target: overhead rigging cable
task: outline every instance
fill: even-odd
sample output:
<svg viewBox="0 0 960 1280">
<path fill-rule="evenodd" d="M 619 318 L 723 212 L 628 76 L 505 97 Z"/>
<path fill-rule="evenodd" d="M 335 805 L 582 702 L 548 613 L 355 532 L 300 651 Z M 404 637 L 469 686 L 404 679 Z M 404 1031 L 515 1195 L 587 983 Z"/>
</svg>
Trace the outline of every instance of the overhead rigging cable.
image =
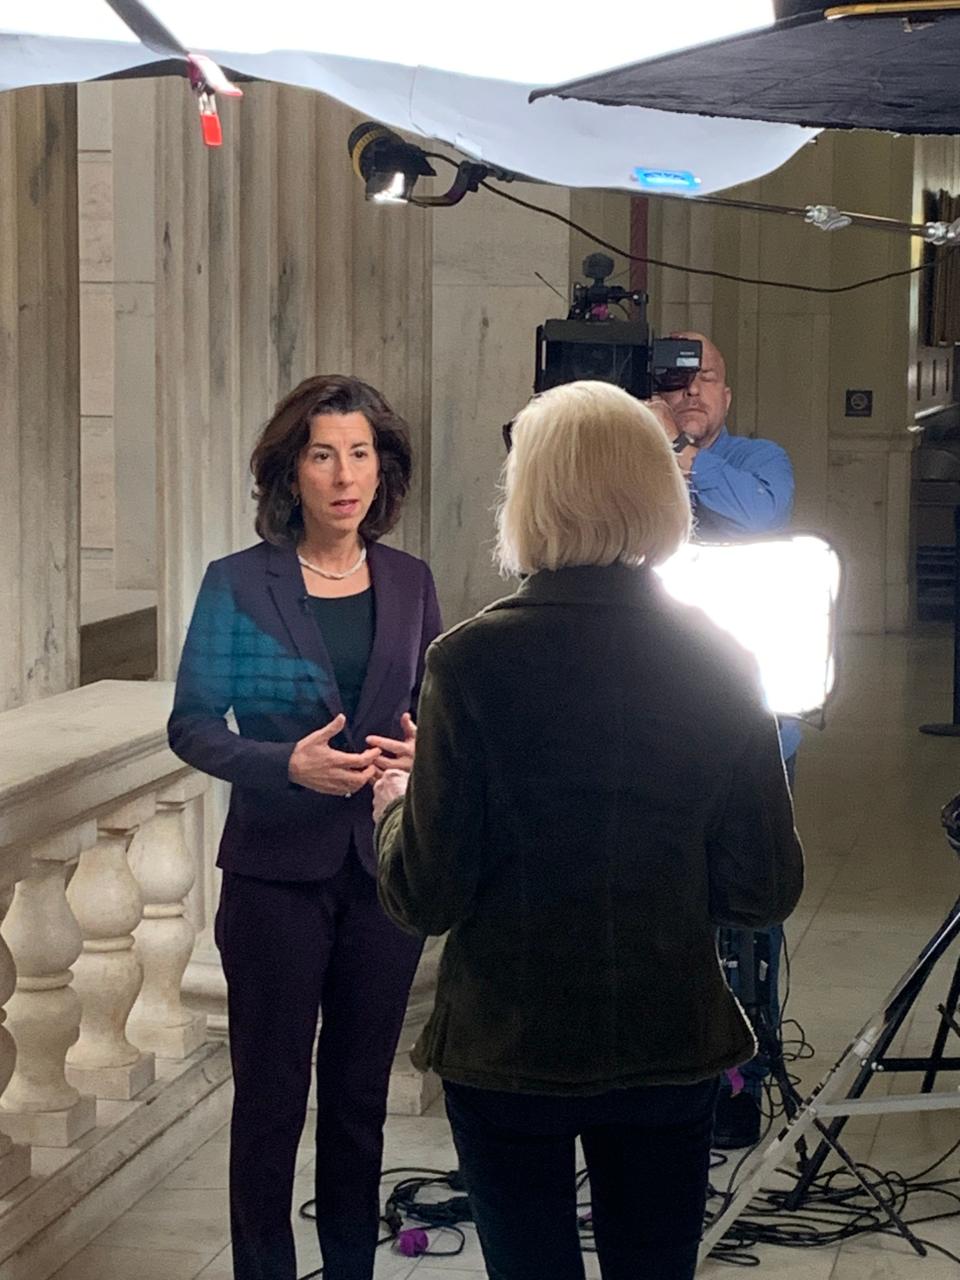
<svg viewBox="0 0 960 1280">
<path fill-rule="evenodd" d="M 554 210 L 534 204 L 494 186 L 485 180 L 480 186 L 502 199 L 560 222 L 583 235 L 594 243 L 634 262 L 638 262 L 688 274 L 740 283 L 822 295 L 840 295 L 886 281 L 915 275 L 931 269 L 937 260 L 933 258 L 916 266 L 886 273 L 839 286 L 816 286 L 787 281 L 745 276 L 713 269 L 692 267 L 645 255 L 634 254 L 602 238 L 595 233 Z M 790 207 L 765 206 L 744 202 L 722 201 L 727 205 L 743 208 L 765 209 L 769 211 L 796 214 L 804 212 Z M 891 229 L 900 230 L 905 229 L 900 223 Z M 714 203 L 722 202 L 708 198 Z"/>
</svg>

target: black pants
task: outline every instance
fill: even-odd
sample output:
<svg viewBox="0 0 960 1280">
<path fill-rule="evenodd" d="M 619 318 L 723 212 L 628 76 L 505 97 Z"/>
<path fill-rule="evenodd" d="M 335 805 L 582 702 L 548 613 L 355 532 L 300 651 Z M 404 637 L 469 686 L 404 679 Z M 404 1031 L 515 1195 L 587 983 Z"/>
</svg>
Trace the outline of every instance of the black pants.
<svg viewBox="0 0 960 1280">
<path fill-rule="evenodd" d="M 352 852 L 337 875 L 320 882 L 272 882 L 225 872 L 215 931 L 228 984 L 229 1029 L 235 1091 L 231 1128 L 230 1201 L 234 1280 L 295 1280 L 297 1269 L 290 1216 L 297 1147 L 305 1121 L 318 1011 L 323 1010 L 317 1052 L 316 1213 L 325 1280 L 372 1280 L 378 1225 L 382 1136 L 390 1069 L 422 943 L 398 929 L 381 911 L 374 882 Z"/>
<path fill-rule="evenodd" d="M 604 1280 L 689 1280 L 694 1274 L 705 1209 L 716 1080 L 688 1086 L 660 1086 L 616 1091 L 593 1097 L 560 1097 L 487 1091 L 445 1082 L 447 1111 L 490 1280 L 584 1280 L 584 1271 L 578 1233 L 576 1202 L 575 1137 L 580 1136 L 589 1174 L 595 1243 Z"/>
</svg>

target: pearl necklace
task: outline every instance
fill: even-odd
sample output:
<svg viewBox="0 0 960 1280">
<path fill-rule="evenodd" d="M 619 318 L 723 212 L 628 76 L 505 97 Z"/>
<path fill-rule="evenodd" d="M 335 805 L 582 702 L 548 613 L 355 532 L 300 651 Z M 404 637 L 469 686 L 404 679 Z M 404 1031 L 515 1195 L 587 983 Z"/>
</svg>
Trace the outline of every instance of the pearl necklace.
<svg viewBox="0 0 960 1280">
<path fill-rule="evenodd" d="M 297 558 L 301 566 L 327 579 L 339 581 L 348 578 L 360 570 L 367 558 L 367 550 L 364 544 L 356 562 L 349 568 L 342 572 L 334 572 L 323 569 L 311 563 L 298 554 Z"/>
</svg>

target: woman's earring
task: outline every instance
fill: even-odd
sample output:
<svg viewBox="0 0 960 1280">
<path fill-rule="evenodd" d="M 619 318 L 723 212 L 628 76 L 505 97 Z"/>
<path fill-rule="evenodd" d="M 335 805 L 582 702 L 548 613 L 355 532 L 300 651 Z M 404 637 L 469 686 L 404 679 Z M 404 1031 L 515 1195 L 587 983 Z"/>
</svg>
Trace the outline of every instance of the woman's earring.
<svg viewBox="0 0 960 1280">
<path fill-rule="evenodd" d="M 299 507 L 301 503 L 301 495 L 298 493 L 293 495 L 293 507 Z"/>
</svg>

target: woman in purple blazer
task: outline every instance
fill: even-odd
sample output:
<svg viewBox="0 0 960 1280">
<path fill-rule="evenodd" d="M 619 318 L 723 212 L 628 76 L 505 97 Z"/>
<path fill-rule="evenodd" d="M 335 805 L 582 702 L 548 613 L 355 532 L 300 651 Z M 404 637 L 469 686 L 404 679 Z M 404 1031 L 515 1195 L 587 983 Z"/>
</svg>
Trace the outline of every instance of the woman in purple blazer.
<svg viewBox="0 0 960 1280">
<path fill-rule="evenodd" d="M 280 403 L 253 451 L 259 544 L 208 566 L 183 651 L 168 735 L 173 751 L 193 767 L 234 784 L 217 862 L 224 873 L 215 930 L 226 976 L 235 1095 L 231 1129 L 230 1198 L 235 1280 L 296 1280 L 296 1261 L 290 1216 L 296 1153 L 306 1113 L 314 1044 L 317 1076 L 316 1221 L 326 1280 L 371 1280 L 378 1229 L 380 1163 L 389 1073 L 422 943 L 388 921 L 376 898 L 371 782 L 386 767 L 410 768 L 415 748 L 415 713 L 427 646 L 442 629 L 433 578 L 424 562 L 377 541 L 395 525 L 410 481 L 411 457 L 405 424 L 376 390 L 352 377 L 316 376 L 305 380 Z M 225 723 L 232 710 L 238 731 Z"/>
</svg>

